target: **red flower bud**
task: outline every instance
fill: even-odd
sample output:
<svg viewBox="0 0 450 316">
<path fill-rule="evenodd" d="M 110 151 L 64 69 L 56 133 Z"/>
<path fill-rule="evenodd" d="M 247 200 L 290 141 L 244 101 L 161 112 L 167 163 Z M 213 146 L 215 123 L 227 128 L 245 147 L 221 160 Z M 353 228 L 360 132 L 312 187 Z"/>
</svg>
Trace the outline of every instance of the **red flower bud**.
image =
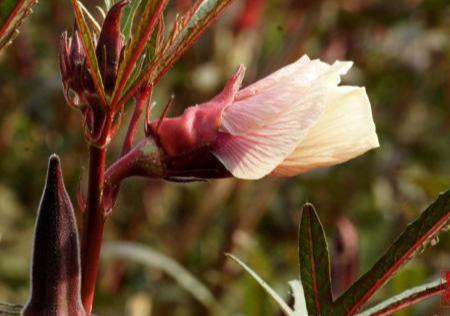
<svg viewBox="0 0 450 316">
<path fill-rule="evenodd" d="M 59 158 L 55 155 L 50 157 L 46 183 L 39 207 L 34 235 L 33 258 L 31 274 L 31 293 L 29 301 L 24 308 L 22 315 L 27 316 L 81 316 L 86 315 L 81 302 L 80 291 L 80 264 L 78 236 L 73 208 L 65 188 Z"/>
<path fill-rule="evenodd" d="M 75 24 L 73 36 L 68 38 L 67 33 L 63 33 L 60 43 L 59 55 L 61 72 L 66 100 L 72 106 L 77 108 L 81 105 L 88 105 L 94 107 L 100 103 L 99 99 L 96 92 L 91 75 L 86 63 L 86 54 L 83 47 L 78 28 Z M 129 1 L 123 0 L 114 5 L 109 11 L 106 17 L 102 27 L 96 48 L 96 54 L 100 70 L 106 93 L 111 94 L 114 88 L 115 82 L 123 51 L 123 37 L 120 31 L 120 23 L 123 8 Z"/>
<path fill-rule="evenodd" d="M 369 101 L 364 88 L 338 85 L 342 77 L 351 67 L 351 62 L 336 62 L 332 65 L 304 56 L 299 60 L 240 90 L 245 70 L 242 65 L 228 82 L 221 93 L 208 102 L 187 108 L 182 115 L 172 118 L 162 118 L 146 125 L 148 137 L 110 168 L 108 175 L 112 186 L 117 185 L 123 178 L 135 175 L 164 178 L 170 180 L 181 181 L 232 176 L 243 179 L 258 179 L 268 175 L 279 176 L 293 176 L 316 168 L 331 166 L 354 158 L 379 145 Z"/>
<path fill-rule="evenodd" d="M 129 3 L 127 0 L 122 0 L 113 6 L 109 11 L 104 21 L 97 45 L 96 49 L 96 53 L 100 69 L 106 92 L 110 93 L 113 91 L 123 47 L 123 37 L 120 31 L 120 25 L 123 8 Z"/>
<path fill-rule="evenodd" d="M 66 32 L 63 33 L 61 38 L 59 51 L 60 65 L 65 97 L 68 104 L 74 107 L 78 107 L 86 101 L 82 99 L 84 87 L 83 83 L 86 71 L 85 54 L 81 41 L 78 29 L 75 24 L 73 35 L 72 37 L 68 37 Z"/>
</svg>

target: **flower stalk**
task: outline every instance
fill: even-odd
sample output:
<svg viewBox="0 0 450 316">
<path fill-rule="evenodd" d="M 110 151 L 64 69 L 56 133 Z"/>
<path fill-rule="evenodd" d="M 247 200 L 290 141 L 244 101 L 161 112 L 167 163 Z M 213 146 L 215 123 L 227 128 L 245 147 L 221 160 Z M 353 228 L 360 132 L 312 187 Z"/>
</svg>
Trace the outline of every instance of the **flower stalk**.
<svg viewBox="0 0 450 316">
<path fill-rule="evenodd" d="M 84 212 L 84 228 L 82 238 L 82 250 L 81 254 L 82 272 L 82 289 L 81 289 L 83 305 L 89 314 L 91 311 L 94 297 L 102 239 L 105 219 L 105 213 L 102 204 L 103 188 L 105 172 L 106 148 L 101 148 L 91 145 L 89 149 L 90 154 L 89 165 L 88 192 L 86 204 L 86 208 Z"/>
</svg>

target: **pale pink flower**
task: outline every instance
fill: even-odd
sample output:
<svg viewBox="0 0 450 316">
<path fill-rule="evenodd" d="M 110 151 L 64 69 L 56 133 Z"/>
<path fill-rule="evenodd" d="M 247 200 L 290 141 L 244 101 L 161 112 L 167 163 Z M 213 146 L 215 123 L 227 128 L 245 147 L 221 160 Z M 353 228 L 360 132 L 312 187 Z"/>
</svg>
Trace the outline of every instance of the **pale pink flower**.
<svg viewBox="0 0 450 316">
<path fill-rule="evenodd" d="M 331 166 L 354 158 L 379 145 L 372 116 L 370 103 L 364 88 L 353 86 L 339 86 L 341 78 L 352 67 L 352 62 L 336 62 L 332 65 L 304 57 L 253 84 L 239 91 L 246 69 L 241 65 L 236 74 L 231 78 L 222 92 L 209 102 L 188 108 L 180 117 L 163 119 L 158 126 L 157 122 L 152 123 L 151 127 L 153 134 L 168 156 L 178 156 L 204 148 L 213 154 L 234 177 L 245 179 L 258 179 L 267 175 L 282 176 L 292 176 L 315 168 Z"/>
</svg>

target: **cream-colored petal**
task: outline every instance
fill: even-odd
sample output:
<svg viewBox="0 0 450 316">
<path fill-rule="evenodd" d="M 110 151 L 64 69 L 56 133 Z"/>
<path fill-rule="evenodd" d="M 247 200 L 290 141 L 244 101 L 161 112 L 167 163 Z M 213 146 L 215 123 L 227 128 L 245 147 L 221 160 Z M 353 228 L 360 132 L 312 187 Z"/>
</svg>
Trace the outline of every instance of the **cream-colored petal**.
<svg viewBox="0 0 450 316">
<path fill-rule="evenodd" d="M 279 176 L 291 176 L 308 171 L 315 168 L 331 166 L 347 161 L 379 146 L 378 138 L 376 133 L 371 111 L 371 107 L 368 97 L 364 88 L 347 86 L 342 86 L 334 89 L 326 98 L 326 109 L 315 126 L 311 128 L 305 138 L 289 157 L 282 162 L 272 173 L 272 175 Z"/>
<path fill-rule="evenodd" d="M 271 89 L 279 85 L 283 85 L 289 82 L 290 83 L 303 87 L 318 79 L 325 74 L 330 74 L 330 68 L 339 69 L 339 72 L 333 72 L 334 76 L 328 77 L 332 79 L 331 84 L 339 84 L 340 80 L 340 76 L 346 74 L 351 67 L 353 63 L 348 61 L 337 61 L 332 65 L 328 64 L 317 59 L 311 60 L 307 55 L 303 55 L 299 60 L 286 66 L 250 85 L 237 92 L 235 100 L 238 101 Z"/>
<path fill-rule="evenodd" d="M 235 177 L 246 179 L 258 179 L 270 173 L 291 154 L 304 139 L 310 128 L 316 124 L 324 111 L 326 103 L 326 97 L 336 86 L 340 80 L 340 75 L 348 71 L 351 66 L 350 62 L 337 62 L 331 66 L 318 61 L 311 61 L 305 64 L 300 73 L 294 73 L 287 79 L 265 88 L 254 95 L 231 104 L 222 112 L 221 132 L 213 149 L 214 154 Z M 324 69 L 318 73 L 315 69 L 318 65 Z"/>
<path fill-rule="evenodd" d="M 264 88 L 260 90 L 253 96 L 234 102 L 223 111 L 222 116 L 222 130 L 235 135 L 244 135 L 252 131 L 260 129 L 264 129 L 278 121 L 282 117 L 291 112 L 298 113 L 295 115 L 304 115 L 306 108 L 315 105 L 307 100 L 320 92 L 324 98 L 328 91 L 334 89 L 340 81 L 340 77 L 349 71 L 352 65 L 352 62 L 335 62 L 332 66 L 317 60 L 306 62 L 300 62 L 304 66 L 294 69 L 298 72 L 292 73 L 289 77 L 279 81 L 272 81 L 273 74 L 261 80 L 257 83 Z M 325 99 L 321 98 L 320 104 L 324 104 Z M 265 81 L 269 81 L 270 85 L 266 86 Z M 300 128 L 305 129 L 304 124 Z M 322 109 L 316 110 L 321 113 Z M 287 66 L 284 68 L 289 68 L 293 66 Z M 310 128 L 309 124 L 306 128 Z"/>
<path fill-rule="evenodd" d="M 235 100 L 238 101 L 251 96 L 255 95 L 258 91 L 262 91 L 273 86 L 275 84 L 286 79 L 296 73 L 300 73 L 302 68 L 306 65 L 311 65 L 311 60 L 307 55 L 303 55 L 300 59 L 290 64 L 259 80 L 240 90 L 237 94 Z"/>
<path fill-rule="evenodd" d="M 316 90 L 312 89 L 308 93 L 299 98 L 297 102 L 291 104 L 294 106 L 276 117 L 278 119 L 269 121 L 267 125 L 257 129 L 249 129 L 245 134 L 241 129 L 239 134 L 225 132 L 219 133 L 214 146 L 212 152 L 235 177 L 243 179 L 258 179 L 267 175 L 289 155 L 304 138 L 309 128 L 315 124 L 324 110 L 324 98 L 322 90 Z"/>
</svg>

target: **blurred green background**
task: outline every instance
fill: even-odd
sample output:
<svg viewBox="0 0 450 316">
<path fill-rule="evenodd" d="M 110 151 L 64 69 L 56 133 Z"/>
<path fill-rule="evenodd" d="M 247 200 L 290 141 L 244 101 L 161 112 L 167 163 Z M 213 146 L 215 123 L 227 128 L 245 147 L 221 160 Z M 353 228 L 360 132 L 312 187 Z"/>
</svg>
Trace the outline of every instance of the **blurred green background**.
<svg viewBox="0 0 450 316">
<path fill-rule="evenodd" d="M 450 186 L 450 4 L 447 0 L 290 0 L 236 0 L 226 13 L 179 62 L 156 89 L 156 100 L 161 108 L 173 92 L 176 96 L 175 104 L 170 115 L 181 113 L 184 107 L 207 100 L 219 91 L 239 63 L 245 64 L 248 70 L 245 82 L 250 83 L 295 60 L 304 54 L 330 62 L 337 59 L 354 61 L 355 65 L 345 79 L 344 83 L 365 86 L 371 100 L 381 148 L 337 167 L 316 171 L 290 179 L 269 178 L 255 182 L 228 179 L 204 183 L 180 184 L 132 179 L 124 184 L 116 207 L 106 226 L 105 242 L 125 240 L 146 245 L 176 260 L 209 289 L 226 315 L 278 315 L 278 308 L 250 277 L 223 255 L 227 252 L 235 254 L 248 264 L 288 300 L 288 281 L 298 277 L 297 228 L 302 203 L 311 202 L 316 206 L 328 236 L 336 271 L 345 270 L 350 279 L 366 271 L 410 221 L 443 190 Z M 29 268 L 35 215 L 43 185 L 48 156 L 55 151 L 61 156 L 68 190 L 74 201 L 77 183 L 87 163 L 87 149 L 81 133 L 80 115 L 65 105 L 57 61 L 57 49 L 61 32 L 72 29 L 73 17 L 68 1 L 42 0 L 34 9 L 35 13 L 21 26 L 21 33 L 14 43 L 0 53 L 0 300 L 23 304 L 28 296 Z M 210 306 L 206 307 L 162 270 L 125 259 L 105 259 L 102 263 L 94 312 L 99 315 L 205 315 L 219 313 Z M 404 267 L 374 298 L 375 302 L 436 278 L 441 271 L 450 269 L 450 233 L 445 233 L 436 246 L 428 248 Z M 397 315 L 450 315 L 450 310 L 441 308 L 437 296 Z M 185 10 L 191 0 L 173 1 L 167 13 L 169 21 L 177 10 Z M 112 145 L 108 153 L 111 163 L 119 153 L 123 132 Z M 334 275 L 336 293 L 348 285 Z M 85 1 L 90 8 L 102 3 Z"/>
</svg>

